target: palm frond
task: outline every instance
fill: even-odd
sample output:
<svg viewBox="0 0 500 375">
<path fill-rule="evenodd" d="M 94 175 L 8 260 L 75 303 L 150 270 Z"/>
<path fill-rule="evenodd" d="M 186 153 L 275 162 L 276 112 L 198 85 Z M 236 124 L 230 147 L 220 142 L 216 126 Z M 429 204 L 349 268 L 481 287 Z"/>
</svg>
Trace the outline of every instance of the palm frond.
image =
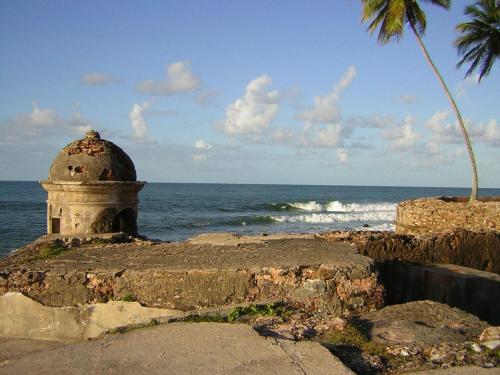
<svg viewBox="0 0 500 375">
<path fill-rule="evenodd" d="M 493 64 L 500 55 L 500 0 L 480 0 L 475 3 L 466 7 L 463 13 L 471 18 L 470 22 L 465 22 L 457 25 L 457 29 L 461 34 L 455 41 L 458 54 L 461 58 L 457 64 L 458 68 L 462 67 L 466 62 L 470 64 L 466 72 L 465 77 L 470 76 L 475 70 L 479 70 L 479 80 L 490 73 Z"/>
</svg>

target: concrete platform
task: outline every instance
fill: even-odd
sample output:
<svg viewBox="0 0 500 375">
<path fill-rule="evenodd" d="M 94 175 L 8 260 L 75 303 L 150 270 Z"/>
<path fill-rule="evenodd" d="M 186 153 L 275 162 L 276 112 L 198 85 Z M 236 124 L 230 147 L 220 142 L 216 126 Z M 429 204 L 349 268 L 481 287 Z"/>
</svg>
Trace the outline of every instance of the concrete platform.
<svg viewBox="0 0 500 375">
<path fill-rule="evenodd" d="M 89 244 L 62 250 L 59 254 L 44 258 L 40 256 L 43 243 L 38 242 L 0 260 L 0 295 L 10 292 L 20 292 L 44 305 L 58 307 L 91 304 L 126 298 L 136 300 L 143 306 L 186 311 L 253 302 L 285 301 L 319 311 L 325 311 L 344 316 L 380 308 L 383 303 L 383 288 L 378 281 L 373 261 L 356 253 L 348 244 L 315 239 L 310 236 L 279 236 L 241 237 L 228 234 L 218 234 L 199 237 L 183 243 L 155 243 L 140 241 L 129 244 Z"/>
<path fill-rule="evenodd" d="M 346 375 L 354 374 L 326 349 L 316 342 L 296 342 L 260 337 L 250 326 L 237 324 L 199 323 L 173 323 L 146 329 L 136 330 L 123 335 L 112 335 L 100 340 L 65 345 L 48 344 L 42 348 L 40 342 L 23 341 L 21 346 L 19 340 L 0 339 L 0 348 L 13 347 L 22 347 L 21 352 L 16 354 L 11 350 L 10 354 L 1 351 L 0 374 L 149 374 L 226 374 L 323 375 L 327 374 Z"/>
</svg>

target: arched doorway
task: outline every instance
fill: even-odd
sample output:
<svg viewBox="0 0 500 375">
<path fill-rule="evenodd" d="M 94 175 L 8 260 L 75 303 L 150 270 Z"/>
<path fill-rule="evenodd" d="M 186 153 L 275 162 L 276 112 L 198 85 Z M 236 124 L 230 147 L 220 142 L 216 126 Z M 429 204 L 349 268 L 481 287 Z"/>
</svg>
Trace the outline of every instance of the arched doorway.
<svg viewBox="0 0 500 375">
<path fill-rule="evenodd" d="M 136 214 L 134 210 L 130 208 L 126 208 L 121 211 L 113 220 L 112 228 L 113 232 L 124 232 L 133 235 L 137 235 L 137 229 Z"/>
</svg>

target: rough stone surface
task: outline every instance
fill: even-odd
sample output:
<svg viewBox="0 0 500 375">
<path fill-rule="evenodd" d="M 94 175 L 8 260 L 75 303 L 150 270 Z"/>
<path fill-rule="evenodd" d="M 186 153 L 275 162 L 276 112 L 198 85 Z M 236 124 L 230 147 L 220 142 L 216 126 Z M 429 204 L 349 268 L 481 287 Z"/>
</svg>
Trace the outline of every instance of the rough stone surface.
<svg viewBox="0 0 500 375">
<path fill-rule="evenodd" d="M 463 342 L 477 338 L 488 325 L 473 315 L 458 309 L 450 307 L 444 304 L 431 301 L 416 301 L 403 304 L 388 306 L 374 312 L 363 314 L 356 318 L 356 323 L 366 329 L 372 341 L 387 344 L 400 344 L 419 343 L 431 345 L 436 345 L 443 342 Z"/>
<path fill-rule="evenodd" d="M 42 373 L 59 374 L 169 374 L 231 374 L 322 375 L 326 374 L 347 375 L 355 374 L 318 343 L 306 342 L 293 342 L 262 338 L 250 326 L 235 324 L 198 323 L 173 323 L 146 329 L 136 330 L 123 335 L 106 336 L 104 339 L 67 345 L 20 356 L 13 356 L 0 363 L 0 374 L 38 374 Z"/>
<path fill-rule="evenodd" d="M 396 232 L 402 234 L 417 234 L 434 233 L 457 228 L 461 228 L 474 231 L 481 230 L 500 230 L 500 197 L 482 198 L 474 202 L 469 202 L 463 198 L 453 198 L 442 197 L 438 198 L 425 198 L 400 202 L 397 207 L 396 224 Z"/>
<path fill-rule="evenodd" d="M 464 366 L 462 367 L 450 367 L 445 369 L 441 369 L 429 370 L 425 371 L 425 374 L 432 375 L 472 375 L 470 374 L 479 375 L 496 375 L 500 374 L 500 369 L 496 368 L 485 368 L 478 366 Z M 421 370 L 417 372 L 412 372 L 407 374 L 419 374 L 423 375 L 424 374 Z"/>
<path fill-rule="evenodd" d="M 104 302 L 113 299 L 120 299 L 129 294 L 144 306 L 166 308 L 186 311 L 203 308 L 263 301 L 283 301 L 320 311 L 324 311 L 344 316 L 380 308 L 383 303 L 383 288 L 378 281 L 372 259 L 357 254 L 349 245 L 314 239 L 297 239 L 270 240 L 260 243 L 240 243 L 236 245 L 220 245 L 183 243 L 86 245 L 78 248 L 71 248 L 52 258 L 37 259 L 37 247 L 28 247 L 0 260 L 0 294 L 12 291 L 19 291 L 47 306 L 70 306 L 79 304 Z"/>
<path fill-rule="evenodd" d="M 112 329 L 126 326 L 145 325 L 176 317 L 182 317 L 183 313 L 179 311 L 142 307 L 138 302 L 131 302 L 111 301 L 105 304 L 86 305 L 77 307 L 52 307 L 44 306 L 19 293 L 8 293 L 0 296 L 0 337 L 13 337 L 31 339 L 37 339 L 66 342 L 94 338 Z"/>
<path fill-rule="evenodd" d="M 494 340 L 500 340 L 500 326 L 496 326 L 494 327 L 489 327 L 482 332 L 479 338 L 481 342 L 489 341 Z"/>
<path fill-rule="evenodd" d="M 464 366 L 475 365 L 485 367 L 500 367 L 500 359 L 497 353 L 493 353 L 480 344 L 478 335 L 488 325 L 471 314 L 443 304 L 430 301 L 416 301 L 413 302 L 385 307 L 378 311 L 363 314 L 348 319 L 345 327 L 339 326 L 335 331 L 325 332 L 320 340 L 349 367 L 358 374 L 370 375 L 381 374 L 399 374 L 418 370 L 424 373 L 433 369 L 449 369 L 455 366 Z"/>
<path fill-rule="evenodd" d="M 497 302 L 500 298 L 500 275 L 454 265 L 439 264 L 427 266 L 415 266 L 394 263 L 385 265 L 383 280 L 387 283 L 394 283 L 387 288 L 392 300 L 405 301 L 428 299 L 445 303 L 451 306 L 457 307 L 474 314 L 492 324 L 500 324 L 500 306 Z"/>
<path fill-rule="evenodd" d="M 120 147 L 109 141 L 100 138 L 100 134 L 94 131 L 89 131 L 84 138 L 74 141 L 63 148 L 55 158 L 49 171 L 48 180 L 53 181 L 136 181 L 136 173 L 134 165 L 131 159 Z"/>
<path fill-rule="evenodd" d="M 500 231 L 474 231 L 459 229 L 451 231 L 421 236 L 405 235 L 386 232 L 330 232 L 317 236 L 332 241 L 339 241 L 351 244 L 362 254 L 371 258 L 380 263 L 391 261 L 397 261 L 414 264 L 427 265 L 440 263 L 447 264 L 453 264 L 485 271 L 500 274 Z"/>
<path fill-rule="evenodd" d="M 500 306 L 497 302 L 500 297 L 500 232 L 490 231 L 475 232 L 461 229 L 456 229 L 452 231 L 418 236 L 379 232 L 331 232 L 323 234 L 319 237 L 332 241 L 342 241 L 350 244 L 362 254 L 375 260 L 386 290 L 386 304 L 392 304 L 415 300 L 430 299 L 466 310 L 493 324 L 500 324 Z"/>
</svg>

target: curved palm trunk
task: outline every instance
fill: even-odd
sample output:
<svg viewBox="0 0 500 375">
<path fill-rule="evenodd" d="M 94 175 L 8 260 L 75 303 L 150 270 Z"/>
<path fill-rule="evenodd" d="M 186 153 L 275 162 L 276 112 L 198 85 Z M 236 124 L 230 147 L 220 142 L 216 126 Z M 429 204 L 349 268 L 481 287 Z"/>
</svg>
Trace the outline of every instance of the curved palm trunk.
<svg viewBox="0 0 500 375">
<path fill-rule="evenodd" d="M 414 26 L 410 24 L 412 30 L 423 53 L 425 58 L 433 70 L 445 92 L 455 113 L 461 129 L 462 134 L 464 138 L 467 148 L 472 170 L 473 177 L 472 182 L 472 188 L 470 197 L 469 201 L 474 201 L 477 199 L 478 187 L 478 179 L 477 170 L 474 153 L 472 147 L 470 139 L 466 128 L 458 108 L 447 86 L 437 68 L 430 57 L 426 48 L 417 31 Z"/>
</svg>

